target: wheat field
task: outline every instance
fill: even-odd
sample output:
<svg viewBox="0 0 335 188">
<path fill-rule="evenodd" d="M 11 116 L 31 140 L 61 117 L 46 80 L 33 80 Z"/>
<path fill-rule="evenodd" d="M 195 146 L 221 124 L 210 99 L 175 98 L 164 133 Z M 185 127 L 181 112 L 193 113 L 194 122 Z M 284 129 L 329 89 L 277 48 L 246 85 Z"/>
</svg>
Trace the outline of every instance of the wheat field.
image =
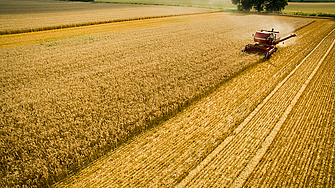
<svg viewBox="0 0 335 188">
<path fill-rule="evenodd" d="M 335 3 L 330 2 L 328 3 L 300 3 L 290 2 L 286 8 L 285 8 L 284 12 L 290 13 L 291 12 L 297 12 L 314 13 L 330 13 L 335 14 Z"/>
<path fill-rule="evenodd" d="M 55 187 L 241 187 L 250 186 L 254 187 L 293 186 L 330 187 L 334 184 L 334 175 L 332 171 L 333 142 L 332 111 L 334 104 L 334 91 L 330 88 L 334 84 L 333 63 L 335 49 L 330 46 L 334 42 L 335 32 L 320 43 L 325 36 L 334 29 L 335 23 L 332 21 L 320 19 L 296 31 L 299 36 L 284 43 L 270 60 L 257 63 L 226 82 L 208 95 L 200 99 L 171 118 L 157 126 L 134 137 L 126 143 L 93 162 L 77 173 L 56 184 Z M 317 66 L 327 49 L 331 51 L 314 79 L 310 79 L 314 86 L 309 85 L 298 100 L 296 97 L 311 73 Z M 293 101 L 298 101 L 293 109 L 287 118 L 287 122 L 283 123 L 283 113 L 287 114 L 287 105 L 292 106 Z M 253 162 L 261 159 L 256 166 L 250 166 Z M 236 186 L 236 181 L 241 179 L 240 186 Z M 281 128 L 277 129 L 278 122 L 282 122 Z M 252 174 L 247 180 L 246 171 Z M 268 151 L 259 156 L 260 151 Z M 272 133 L 278 131 L 277 136 Z"/>
<path fill-rule="evenodd" d="M 46 185 L 60 180 L 129 138 L 133 135 L 165 120 L 247 67 L 253 65 L 264 57 L 256 54 L 240 56 L 240 47 L 249 42 L 252 33 L 261 27 L 282 29 L 286 28 L 286 32 L 291 32 L 313 21 L 308 19 L 264 16 L 240 16 L 223 13 L 211 13 L 198 15 L 202 17 L 216 15 L 216 19 L 174 24 L 78 37 L 37 44 L 26 45 L 0 49 L 1 118 L 1 179 L 2 185 L 13 186 L 19 185 L 36 186 Z"/>
</svg>

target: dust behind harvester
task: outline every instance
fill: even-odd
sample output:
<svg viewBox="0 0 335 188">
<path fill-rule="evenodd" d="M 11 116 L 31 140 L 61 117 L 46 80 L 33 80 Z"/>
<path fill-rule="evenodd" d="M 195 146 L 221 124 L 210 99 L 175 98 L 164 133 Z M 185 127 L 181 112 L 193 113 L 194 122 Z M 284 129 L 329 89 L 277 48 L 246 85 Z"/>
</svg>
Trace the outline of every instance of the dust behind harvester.
<svg viewBox="0 0 335 188">
<path fill-rule="evenodd" d="M 249 52 L 251 51 L 263 53 L 265 54 L 265 56 L 264 60 L 268 59 L 269 58 L 273 55 L 274 52 L 276 52 L 278 48 L 277 49 L 276 45 L 290 38 L 297 36 L 297 34 L 292 34 L 286 37 L 281 39 L 279 31 L 274 31 L 274 29 L 270 30 L 272 31 L 264 30 L 257 31 L 255 35 L 254 36 L 254 42 L 256 42 L 256 44 L 248 44 L 243 50 L 243 45 L 242 48 L 242 52 Z"/>
</svg>

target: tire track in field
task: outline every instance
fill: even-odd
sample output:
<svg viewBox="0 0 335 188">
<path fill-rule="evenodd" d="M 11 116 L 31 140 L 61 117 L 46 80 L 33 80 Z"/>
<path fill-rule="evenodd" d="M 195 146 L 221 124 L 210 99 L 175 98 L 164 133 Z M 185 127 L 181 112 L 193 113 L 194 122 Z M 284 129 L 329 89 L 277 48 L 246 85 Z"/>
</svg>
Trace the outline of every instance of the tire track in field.
<svg viewBox="0 0 335 188">
<path fill-rule="evenodd" d="M 155 186 L 166 187 L 172 187 L 183 179 L 193 169 L 214 150 L 216 146 L 223 142 L 227 137 L 236 127 L 270 92 L 274 87 L 296 64 L 292 61 L 289 65 L 280 61 L 276 61 L 276 67 L 271 65 L 266 62 L 258 65 L 226 83 L 214 93 L 191 106 L 181 113 L 159 126 L 138 136 L 128 143 L 123 145 L 104 158 L 92 164 L 87 168 L 55 186 L 92 187 L 151 187 Z M 312 49 L 315 45 L 313 40 L 320 40 L 318 36 L 314 36 L 309 41 L 301 40 L 299 44 L 292 49 L 283 49 L 279 56 L 289 59 L 293 57 L 299 59 L 304 57 L 299 55 L 290 54 L 291 51 L 300 52 L 299 48 L 305 46 L 305 51 Z M 314 28 L 323 25 L 326 31 L 329 26 L 324 22 L 318 22 L 301 31 L 312 34 L 319 32 L 323 35 L 324 30 L 320 30 Z"/>
<path fill-rule="evenodd" d="M 313 67 L 314 60 L 324 53 L 318 44 L 311 53 L 312 57 L 307 56 L 302 61 L 273 91 L 245 120 L 238 128 L 234 130 L 234 134 L 228 138 L 195 169 L 190 174 L 179 186 L 181 187 L 190 186 L 224 186 L 241 187 L 255 167 L 268 148 L 292 109 L 311 79 L 315 74 L 323 60 L 329 51 L 326 54 L 317 67 Z M 214 185 L 210 182 L 219 182 L 219 185 Z M 305 83 L 298 80 L 307 80 Z M 283 114 L 279 120 L 279 114 Z M 319 44 L 323 44 L 323 39 Z M 301 88 L 298 92 L 297 88 Z M 298 76 L 293 76 L 293 74 Z"/>
</svg>

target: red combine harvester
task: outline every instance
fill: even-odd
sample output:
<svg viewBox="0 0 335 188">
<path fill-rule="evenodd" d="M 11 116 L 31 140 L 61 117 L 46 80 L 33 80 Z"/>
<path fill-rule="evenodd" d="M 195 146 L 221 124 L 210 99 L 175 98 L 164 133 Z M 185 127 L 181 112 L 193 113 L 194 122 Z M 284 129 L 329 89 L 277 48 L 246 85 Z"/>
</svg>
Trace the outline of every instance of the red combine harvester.
<svg viewBox="0 0 335 188">
<path fill-rule="evenodd" d="M 248 44 L 243 50 L 243 45 L 241 51 L 244 52 L 254 51 L 264 53 L 265 55 L 264 61 L 265 60 L 266 60 L 272 56 L 275 51 L 277 51 L 278 47 L 277 49 L 276 45 L 290 38 L 297 36 L 297 34 L 292 34 L 282 39 L 280 38 L 280 34 L 278 31 L 274 31 L 274 29 L 270 30 L 272 31 L 265 30 L 257 31 L 255 35 L 253 35 L 254 37 L 254 42 L 255 40 L 256 44 Z"/>
</svg>

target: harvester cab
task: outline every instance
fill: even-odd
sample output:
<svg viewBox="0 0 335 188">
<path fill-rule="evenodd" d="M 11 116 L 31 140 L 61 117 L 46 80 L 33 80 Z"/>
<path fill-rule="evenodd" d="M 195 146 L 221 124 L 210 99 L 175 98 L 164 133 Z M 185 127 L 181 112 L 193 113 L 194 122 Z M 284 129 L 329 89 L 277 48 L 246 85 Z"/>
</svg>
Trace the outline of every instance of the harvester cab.
<svg viewBox="0 0 335 188">
<path fill-rule="evenodd" d="M 241 51 L 244 52 L 255 52 L 264 53 L 265 55 L 264 61 L 265 60 L 266 60 L 272 56 L 274 52 L 276 52 L 278 48 L 277 49 L 276 45 L 290 38 L 297 36 L 297 34 L 292 34 L 286 37 L 281 39 L 281 37 L 279 31 L 275 31 L 272 27 L 272 30 L 262 30 L 258 31 L 253 35 L 255 44 L 248 44 L 244 49 L 242 45 L 242 47 Z"/>
</svg>

